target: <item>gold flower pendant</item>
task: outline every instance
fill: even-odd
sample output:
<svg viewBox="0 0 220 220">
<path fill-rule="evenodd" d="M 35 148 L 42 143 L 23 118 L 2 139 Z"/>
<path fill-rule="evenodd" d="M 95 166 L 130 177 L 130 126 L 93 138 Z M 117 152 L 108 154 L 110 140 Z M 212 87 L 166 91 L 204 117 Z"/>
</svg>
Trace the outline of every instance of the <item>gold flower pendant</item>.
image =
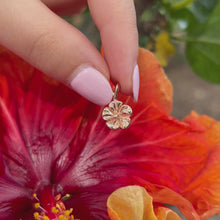
<svg viewBox="0 0 220 220">
<path fill-rule="evenodd" d="M 122 103 L 122 102 L 117 100 L 117 94 L 118 96 L 119 87 L 117 83 L 115 90 L 115 92 L 113 95 L 113 100 L 114 101 L 110 102 L 109 106 L 104 108 L 102 114 L 102 118 L 106 121 L 106 125 L 111 129 L 115 130 L 119 128 L 124 129 L 128 128 L 130 124 L 131 121 L 130 116 L 132 115 L 132 111 L 131 107 L 127 105 Z"/>
</svg>

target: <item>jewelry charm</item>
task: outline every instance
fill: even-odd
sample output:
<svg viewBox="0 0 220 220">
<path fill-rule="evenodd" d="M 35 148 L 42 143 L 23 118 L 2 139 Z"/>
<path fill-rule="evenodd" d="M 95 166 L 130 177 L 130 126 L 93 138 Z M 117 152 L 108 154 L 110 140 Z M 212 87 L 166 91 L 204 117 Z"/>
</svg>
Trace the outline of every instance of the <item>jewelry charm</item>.
<svg viewBox="0 0 220 220">
<path fill-rule="evenodd" d="M 117 100 L 117 98 L 119 87 L 117 83 L 115 90 L 115 92 L 113 95 L 113 100 L 109 105 L 108 107 L 105 107 L 102 113 L 102 116 L 103 118 L 106 122 L 106 124 L 109 128 L 114 130 L 119 128 L 124 129 L 128 128 L 130 124 L 131 121 L 130 116 L 132 115 L 132 111 L 131 107 L 127 105 L 122 103 L 122 102 Z"/>
</svg>

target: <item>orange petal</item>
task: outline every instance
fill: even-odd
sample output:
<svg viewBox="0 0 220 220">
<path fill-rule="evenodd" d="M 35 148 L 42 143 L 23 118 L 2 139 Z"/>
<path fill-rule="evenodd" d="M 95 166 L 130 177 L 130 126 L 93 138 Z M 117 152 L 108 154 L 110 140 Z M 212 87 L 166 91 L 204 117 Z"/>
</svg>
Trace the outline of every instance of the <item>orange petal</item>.
<svg viewBox="0 0 220 220">
<path fill-rule="evenodd" d="M 170 114 L 172 110 L 172 104 L 173 90 L 172 85 L 163 70 L 159 62 L 153 54 L 146 49 L 140 48 L 139 51 L 138 63 L 140 75 L 140 86 L 139 97 L 138 102 L 134 104 L 133 100 L 130 97 L 128 101 L 128 97 L 119 93 L 118 99 L 123 101 L 124 103 L 128 103 L 134 110 L 134 115 L 148 106 L 153 104 L 162 111 L 166 113 L 166 114 Z"/>
<path fill-rule="evenodd" d="M 171 204 L 177 206 L 183 215 L 189 220 L 200 220 L 200 216 L 199 216 L 189 200 L 188 200 L 185 198 L 180 194 L 167 187 L 160 185 L 149 183 L 145 183 L 140 181 L 140 182 L 150 194 L 155 202 L 158 203 L 167 204 Z"/>
<path fill-rule="evenodd" d="M 108 213 L 110 217 L 111 220 L 157 220 L 157 218 L 154 213 L 152 201 L 152 198 L 143 187 L 137 186 L 126 186 L 128 187 L 124 187 L 120 188 L 112 193 L 109 197 L 107 201 Z"/>
<path fill-rule="evenodd" d="M 139 52 L 138 62 L 140 73 L 140 91 L 139 102 L 144 104 L 145 106 L 149 104 L 153 103 L 157 104 L 158 108 L 161 109 L 165 110 L 167 114 L 170 114 L 172 110 L 172 103 L 173 91 L 172 86 L 166 75 L 163 70 L 159 62 L 152 53 L 144 49 L 140 49 Z"/>
<path fill-rule="evenodd" d="M 190 115 L 183 120 L 189 123 L 193 126 L 194 126 L 198 129 L 203 129 L 201 130 L 205 131 L 205 136 L 208 140 L 211 145 L 210 144 L 210 148 L 215 149 L 213 148 L 219 147 L 218 143 L 220 143 L 220 122 L 219 122 L 208 116 L 204 115 L 199 116 L 196 112 L 192 111 Z"/>
<path fill-rule="evenodd" d="M 193 112 L 183 120 L 191 124 L 192 126 L 199 127 L 205 130 L 204 135 L 207 140 L 209 144 L 209 153 L 207 158 L 202 168 L 191 183 L 187 186 L 183 193 L 186 198 L 191 201 L 199 214 L 203 218 L 207 218 L 211 216 L 220 212 L 220 134 L 220 122 L 216 121 L 209 117 L 204 115 L 200 116 L 197 113 Z"/>
</svg>

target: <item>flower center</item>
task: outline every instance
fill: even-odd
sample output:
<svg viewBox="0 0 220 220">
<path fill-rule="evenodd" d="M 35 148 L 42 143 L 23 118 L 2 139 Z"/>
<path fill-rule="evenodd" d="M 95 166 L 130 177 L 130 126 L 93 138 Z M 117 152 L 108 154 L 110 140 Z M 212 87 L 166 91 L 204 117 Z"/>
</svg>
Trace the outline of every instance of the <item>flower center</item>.
<svg viewBox="0 0 220 220">
<path fill-rule="evenodd" d="M 36 210 L 33 215 L 35 220 L 80 220 L 75 218 L 74 219 L 73 210 L 72 208 L 68 209 L 67 210 L 64 204 L 63 201 L 69 199 L 71 196 L 68 194 L 67 194 L 63 197 L 59 194 L 56 196 L 51 200 L 52 197 L 47 197 L 47 202 L 43 201 L 41 202 L 36 193 L 33 194 L 34 206 L 35 210 Z M 44 200 L 44 196 L 42 199 Z M 46 208 L 45 206 L 44 204 L 46 204 Z"/>
</svg>

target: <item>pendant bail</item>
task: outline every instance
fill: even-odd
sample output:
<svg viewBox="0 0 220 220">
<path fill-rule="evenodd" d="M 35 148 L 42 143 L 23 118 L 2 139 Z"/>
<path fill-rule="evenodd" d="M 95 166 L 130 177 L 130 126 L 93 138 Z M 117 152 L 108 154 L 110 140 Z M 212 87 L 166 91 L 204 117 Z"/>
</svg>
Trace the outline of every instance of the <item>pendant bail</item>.
<svg viewBox="0 0 220 220">
<path fill-rule="evenodd" d="M 113 94 L 113 100 L 116 100 L 118 95 L 119 89 L 119 84 L 117 83 L 115 87 L 115 92 Z"/>
</svg>

